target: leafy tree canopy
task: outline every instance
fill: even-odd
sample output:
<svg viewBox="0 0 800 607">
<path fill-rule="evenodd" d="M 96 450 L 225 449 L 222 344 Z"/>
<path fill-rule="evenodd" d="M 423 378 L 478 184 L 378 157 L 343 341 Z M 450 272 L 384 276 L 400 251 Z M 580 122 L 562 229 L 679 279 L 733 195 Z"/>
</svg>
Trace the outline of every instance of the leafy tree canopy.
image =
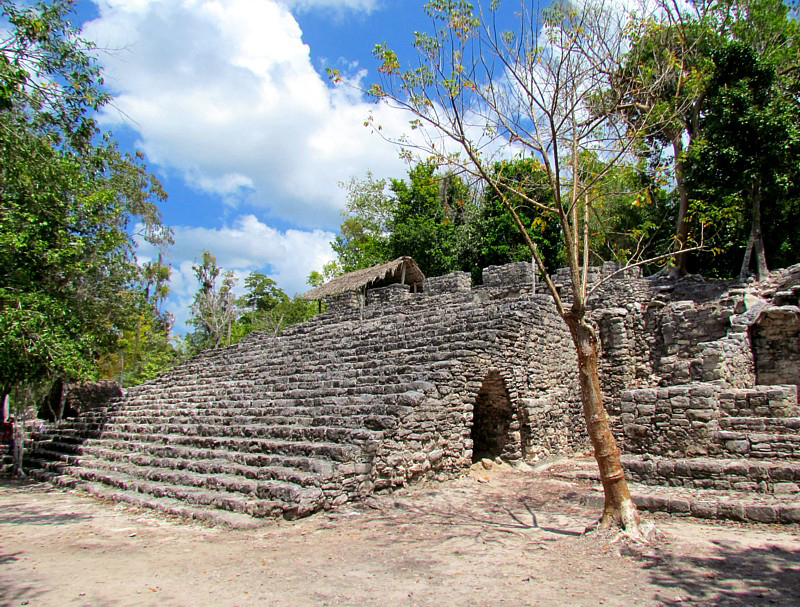
<svg viewBox="0 0 800 607">
<path fill-rule="evenodd" d="M 41 1 L 30 9 L 10 0 L 0 0 L 0 13 L 10 26 L 0 44 L 0 390 L 4 394 L 25 384 L 58 376 L 70 380 L 89 378 L 97 373 L 96 361 L 99 355 L 116 349 L 118 338 L 136 316 L 136 282 L 139 272 L 134 255 L 133 228 L 139 225 L 142 238 L 162 246 L 170 243 L 170 232 L 161 223 L 157 204 L 166 198 L 158 182 L 146 171 L 141 158 L 120 153 L 111 135 L 100 132 L 92 116 L 108 99 L 91 48 L 68 22 L 72 0 Z"/>
</svg>

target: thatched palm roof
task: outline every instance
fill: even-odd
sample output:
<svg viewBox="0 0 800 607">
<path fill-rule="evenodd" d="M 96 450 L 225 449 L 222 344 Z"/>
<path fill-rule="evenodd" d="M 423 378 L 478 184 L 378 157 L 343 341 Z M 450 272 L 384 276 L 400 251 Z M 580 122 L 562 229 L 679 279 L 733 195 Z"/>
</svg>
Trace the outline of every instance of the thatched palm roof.
<svg viewBox="0 0 800 607">
<path fill-rule="evenodd" d="M 357 270 L 341 276 L 306 293 L 303 297 L 309 300 L 316 300 L 348 292 L 398 283 L 408 284 L 414 288 L 421 289 L 426 278 L 414 260 L 410 257 L 404 256 L 393 261 L 366 269 Z"/>
</svg>

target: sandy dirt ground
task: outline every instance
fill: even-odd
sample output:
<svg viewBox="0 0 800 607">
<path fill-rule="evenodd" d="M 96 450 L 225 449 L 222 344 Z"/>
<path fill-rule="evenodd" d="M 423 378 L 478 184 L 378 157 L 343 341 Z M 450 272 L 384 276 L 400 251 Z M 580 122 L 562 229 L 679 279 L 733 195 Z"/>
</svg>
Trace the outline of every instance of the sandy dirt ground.
<svg viewBox="0 0 800 607">
<path fill-rule="evenodd" d="M 450 482 L 421 484 L 362 504 L 292 522 L 272 521 L 257 530 L 235 531 L 171 519 L 148 511 L 102 502 L 78 493 L 61 492 L 41 484 L 0 481 L 0 605 L 61 606 L 324 606 L 586 606 L 712 605 L 717 606 L 800 605 L 800 541 L 797 526 L 739 526 L 665 517 L 654 519 L 661 538 L 645 548 L 582 532 L 598 513 L 595 506 L 582 505 L 587 497 L 599 491 L 590 481 L 567 481 L 553 473 L 571 464 L 563 461 L 532 470 L 484 469 Z"/>
</svg>

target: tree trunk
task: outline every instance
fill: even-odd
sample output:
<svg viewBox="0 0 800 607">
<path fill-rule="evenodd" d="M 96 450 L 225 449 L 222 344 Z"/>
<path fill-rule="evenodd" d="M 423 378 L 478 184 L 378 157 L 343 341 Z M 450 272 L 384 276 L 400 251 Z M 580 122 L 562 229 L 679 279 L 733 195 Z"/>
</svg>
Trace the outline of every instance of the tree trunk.
<svg viewBox="0 0 800 607">
<path fill-rule="evenodd" d="M 756 278 L 760 281 L 765 279 L 769 272 L 766 261 L 763 237 L 761 223 L 761 189 L 759 183 L 756 187 L 755 195 L 753 197 L 753 212 L 752 229 L 754 240 L 754 247 L 756 255 Z"/>
<path fill-rule="evenodd" d="M 761 222 L 761 194 L 760 183 L 756 182 L 753 187 L 750 194 L 752 211 L 751 229 L 746 248 L 740 272 L 740 280 L 746 280 L 752 257 L 752 253 L 755 252 L 756 258 L 756 278 L 760 281 L 766 278 L 769 272 L 766 260 Z"/>
<path fill-rule="evenodd" d="M 26 437 L 24 423 L 24 418 L 15 421 L 13 430 L 14 434 L 14 447 L 12 456 L 13 460 L 14 472 L 17 477 L 22 478 L 26 477 L 23 467 L 24 448 Z"/>
<path fill-rule="evenodd" d="M 747 275 L 751 261 L 751 257 L 754 245 L 754 233 L 752 225 L 751 228 L 751 232 L 749 237 L 747 243 L 741 268 L 739 277 L 741 281 L 745 281 L 747 279 Z"/>
<path fill-rule="evenodd" d="M 635 535 L 639 534 L 639 515 L 630 495 L 620 458 L 620 452 L 610 428 L 608 415 L 604 407 L 598 372 L 598 351 L 596 334 L 593 329 L 582 316 L 568 313 L 565 318 L 577 351 L 579 376 L 584 416 L 604 489 L 605 503 L 599 527 L 603 529 L 619 526 Z"/>
<path fill-rule="evenodd" d="M 674 259 L 674 264 L 673 273 L 677 276 L 682 276 L 686 274 L 687 257 L 687 253 L 683 251 L 687 246 L 689 231 L 689 224 L 687 218 L 689 203 L 688 194 L 685 184 L 685 171 L 684 162 L 682 158 L 683 152 L 683 148 L 682 133 L 679 133 L 672 142 L 675 166 L 675 173 L 676 185 L 679 195 L 679 202 L 678 215 L 676 229 L 676 242 L 677 252 Z"/>
<path fill-rule="evenodd" d="M 56 413 L 56 421 L 60 421 L 63 420 L 66 401 L 68 387 L 68 383 L 64 379 L 59 379 L 60 389 L 59 396 L 58 405 Z"/>
</svg>

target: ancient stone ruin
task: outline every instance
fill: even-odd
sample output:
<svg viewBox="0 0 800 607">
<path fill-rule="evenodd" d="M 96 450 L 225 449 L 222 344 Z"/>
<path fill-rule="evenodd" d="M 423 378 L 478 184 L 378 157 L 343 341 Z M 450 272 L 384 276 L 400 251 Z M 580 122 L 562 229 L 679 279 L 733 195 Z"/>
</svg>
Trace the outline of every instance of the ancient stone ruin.
<svg viewBox="0 0 800 607">
<path fill-rule="evenodd" d="M 522 263 L 484 269 L 482 286 L 472 287 L 467 272 L 426 279 L 422 288 L 399 281 L 363 292 L 349 291 L 328 300 L 327 312 L 277 337 L 257 333 L 229 348 L 207 351 L 100 408 L 46 428 L 35 440 L 26 461 L 40 477 L 109 497 L 197 518 L 241 522 L 245 517 L 302 516 L 426 478 L 448 478 L 462 473 L 478 458 L 501 458 L 511 463 L 588 448 L 577 385 L 574 349 L 567 330 L 542 286 L 534 287 L 531 264 Z M 602 380 L 629 474 L 639 483 L 756 492 L 769 504 L 752 506 L 715 497 L 707 503 L 653 495 L 639 500 L 644 508 L 690 512 L 699 516 L 800 522 L 800 417 L 797 394 L 800 353 L 800 265 L 773 275 L 768 282 L 748 285 L 688 278 L 677 282 L 643 277 L 608 264 L 593 270 L 592 316 L 602 340 Z M 554 279 L 568 298 L 566 274 L 561 271 Z"/>
</svg>

